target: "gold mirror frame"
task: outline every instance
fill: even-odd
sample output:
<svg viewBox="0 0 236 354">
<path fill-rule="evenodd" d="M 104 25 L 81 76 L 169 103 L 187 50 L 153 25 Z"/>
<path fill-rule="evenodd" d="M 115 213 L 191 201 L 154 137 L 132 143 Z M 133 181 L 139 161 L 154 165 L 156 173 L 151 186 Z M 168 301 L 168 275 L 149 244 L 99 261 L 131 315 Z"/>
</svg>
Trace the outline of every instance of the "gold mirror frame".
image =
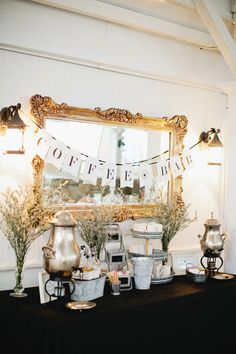
<svg viewBox="0 0 236 354">
<path fill-rule="evenodd" d="M 59 120 L 67 120 L 106 124 L 110 125 L 123 126 L 130 128 L 143 129 L 170 132 L 170 146 L 169 148 L 171 156 L 182 153 L 184 147 L 183 140 L 187 132 L 188 118 L 183 115 L 176 115 L 171 118 L 163 117 L 164 118 L 145 117 L 138 113 L 134 115 L 127 110 L 118 108 L 110 108 L 102 111 L 99 107 L 92 109 L 70 106 L 64 103 L 59 104 L 53 101 L 51 97 L 36 94 L 31 97 L 30 101 L 32 120 L 40 127 L 45 127 L 47 117 L 55 118 Z M 123 221 L 130 218 L 135 219 L 142 217 L 148 217 L 152 216 L 154 204 L 144 204 L 136 205 L 125 204 L 123 205 L 112 205 L 112 208 L 115 209 L 116 221 Z M 169 194 L 169 198 L 176 198 L 179 204 L 183 204 L 182 195 L 182 176 L 175 178 L 171 178 Z M 82 217 L 88 217 L 90 213 L 91 207 L 87 206 L 82 206 L 66 205 L 65 208 L 71 211 L 75 218 Z M 34 177 L 37 181 L 42 180 L 44 163 L 42 159 L 37 155 L 32 161 Z"/>
</svg>

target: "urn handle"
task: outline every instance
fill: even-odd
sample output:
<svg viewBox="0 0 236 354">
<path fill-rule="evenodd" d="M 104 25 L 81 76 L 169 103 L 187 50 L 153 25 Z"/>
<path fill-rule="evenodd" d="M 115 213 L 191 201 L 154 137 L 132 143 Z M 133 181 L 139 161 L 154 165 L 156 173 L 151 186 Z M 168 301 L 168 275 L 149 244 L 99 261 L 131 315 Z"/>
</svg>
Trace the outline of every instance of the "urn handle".
<svg viewBox="0 0 236 354">
<path fill-rule="evenodd" d="M 44 253 L 44 255 L 46 258 L 55 259 L 56 257 L 55 258 L 56 251 L 54 251 L 51 247 L 47 246 L 43 246 L 45 247 L 42 247 L 42 249 Z"/>
<path fill-rule="evenodd" d="M 220 236 L 223 242 L 224 240 L 225 242 L 226 235 L 225 233 L 221 234 Z"/>
</svg>

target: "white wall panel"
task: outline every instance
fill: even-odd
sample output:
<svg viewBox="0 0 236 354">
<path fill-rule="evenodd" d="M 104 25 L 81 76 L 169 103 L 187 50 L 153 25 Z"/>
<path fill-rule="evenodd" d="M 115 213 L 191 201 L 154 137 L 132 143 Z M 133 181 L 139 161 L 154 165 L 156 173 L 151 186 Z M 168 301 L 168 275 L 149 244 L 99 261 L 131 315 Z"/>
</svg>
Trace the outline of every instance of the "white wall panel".
<svg viewBox="0 0 236 354">
<path fill-rule="evenodd" d="M 224 80 L 224 76 L 231 76 L 227 67 L 223 64 L 221 55 L 216 51 L 212 51 L 201 49 L 195 46 L 191 46 L 180 42 L 158 37 L 112 24 L 109 24 L 107 34 L 107 47 L 111 49 L 106 51 L 106 62 L 119 66 L 142 72 L 147 72 L 160 75 L 167 77 L 187 79 L 188 81 L 216 84 L 220 81 Z M 221 70 L 215 70 L 220 64 Z"/>
<path fill-rule="evenodd" d="M 86 65 L 109 66 L 119 69 L 134 70 L 152 75 L 156 75 L 211 85 L 215 85 L 219 82 L 233 78 L 219 51 L 211 50 L 202 50 L 198 47 L 179 42 L 110 23 L 34 3 L 14 0 L 0 2 L 0 45 L 15 50 L 25 50 L 42 55 L 49 55 L 73 61 L 86 62 Z"/>
<path fill-rule="evenodd" d="M 64 102 L 73 105 L 93 108 L 99 105 L 104 109 L 112 106 L 125 108 L 134 113 L 139 112 L 145 115 L 154 116 L 172 116 L 176 114 L 185 114 L 189 120 L 189 131 L 186 140 L 186 147 L 189 147 L 196 142 L 201 131 L 206 130 L 213 126 L 222 128 L 223 118 L 220 113 L 222 104 L 221 94 L 214 92 L 162 82 L 144 78 L 67 63 L 21 54 L 3 51 L 7 64 L 3 72 L 4 79 L 10 75 L 12 81 L 14 77 L 14 90 L 12 94 L 5 91 L 6 99 L 6 104 L 14 103 L 24 96 L 24 104 L 23 111 L 28 114 L 29 108 L 29 98 L 36 93 L 50 96 L 58 103 Z M 202 225 L 213 210 L 218 218 L 221 214 L 220 203 L 218 203 L 219 194 L 217 181 L 212 184 L 212 171 L 208 165 L 200 169 L 196 167 L 184 175 L 184 197 L 187 203 L 191 204 L 190 212 L 193 216 L 196 209 L 198 213 L 198 221 L 176 237 L 171 244 L 171 248 L 175 249 L 184 248 L 196 248 L 199 244 L 197 235 L 202 232 Z M 27 257 L 27 265 L 33 265 L 42 264 L 42 246 L 48 241 L 46 234 L 34 243 Z M 3 261 L 0 266 L 14 266 L 14 257 L 5 240 L 1 251 L 4 255 Z M 5 166 L 2 170 L 6 176 L 9 172 L 11 177 L 16 176 L 19 180 L 19 168 L 15 170 Z M 36 273 L 32 272 L 34 279 L 30 279 L 28 283 L 37 282 Z M 199 195 L 204 195 L 204 203 L 199 199 Z M 0 277 L 6 276 L 4 271 Z M 16 72 L 16 64 L 19 72 Z M 219 178 L 219 172 L 215 175 Z M 7 286 L 3 281 L 3 287 Z"/>
<path fill-rule="evenodd" d="M 14 53 L 13 55 L 9 56 L 6 55 L 6 53 L 2 52 L 3 62 L 3 70 L 2 75 L 3 75 L 1 79 L 3 88 L 2 93 L 2 100 L 3 104 L 9 106 L 13 104 L 17 104 L 16 100 L 15 102 L 15 97 L 19 94 L 20 90 L 21 82 L 21 76 L 22 72 L 21 68 L 22 60 L 22 56 L 20 56 Z M 19 99 L 21 98 L 20 96 Z"/>
<path fill-rule="evenodd" d="M 29 97 L 35 93 L 45 89 L 45 85 L 44 87 L 40 86 L 41 76 L 41 70 L 40 72 L 41 66 L 42 58 L 35 57 L 30 55 L 25 55 L 21 57 L 23 57 L 22 64 L 22 81 L 21 85 L 22 93 L 22 103 L 23 107 L 29 107 Z M 44 72 L 42 75 L 46 78 L 48 74 Z M 50 67 L 50 62 L 48 59 L 48 67 Z M 15 54 L 18 55 L 20 54 Z"/>
<path fill-rule="evenodd" d="M 12 1 L 0 1 L 0 42 L 5 43 L 5 49 L 0 50 L 0 108 L 21 102 L 23 111 L 28 115 L 30 97 L 36 93 L 49 96 L 59 103 L 65 102 L 71 105 L 92 108 L 99 106 L 104 109 L 114 106 L 127 109 L 134 113 L 139 112 L 144 115 L 161 117 L 183 114 L 189 118 L 188 134 L 185 140 L 186 147 L 189 147 L 197 141 L 201 132 L 212 127 L 223 128 L 225 103 L 220 92 L 196 87 L 201 84 L 214 85 L 219 81 L 229 78 L 230 74 L 220 55 L 213 51 L 203 51 L 195 47 L 156 37 L 119 26 L 27 2 L 11 0 Z M 218 182 L 222 172 L 213 170 L 208 166 L 196 167 L 184 175 L 184 198 L 191 206 L 191 213 L 198 212 L 198 221 L 176 237 L 171 244 L 172 249 L 199 247 L 197 235 L 202 232 L 203 224 L 212 210 L 220 220 L 223 206 L 220 202 L 220 193 Z M 0 187 L 4 186 L 1 181 L 24 181 L 30 175 L 31 167 L 27 160 L 11 164 L 8 159 L 0 162 Z M 27 265 L 42 265 L 42 247 L 47 241 L 48 236 L 44 235 L 34 243 L 27 257 Z M 14 267 L 14 256 L 6 240 L 0 236 L 0 267 Z M 14 284 L 14 271 L 1 271 L 0 276 L 0 289 L 11 288 Z M 37 268 L 31 272 L 27 271 L 26 286 L 37 285 Z M 63 60 L 46 58 L 47 52 L 63 56 Z M 34 55 L 20 53 L 20 47 L 34 51 Z M 183 81 L 181 84 L 164 81 L 165 77 L 173 81 Z M 84 66 L 78 63 L 88 59 Z M 194 80 L 196 88 L 189 86 Z M 162 76 L 163 80 L 157 79 L 158 74 Z M 108 63 L 107 69 L 103 66 L 104 62 Z M 12 51 L 15 45 L 18 52 Z"/>
<path fill-rule="evenodd" d="M 93 60 L 100 59 L 104 52 L 105 39 L 106 33 L 106 22 L 91 19 L 87 17 L 36 4 L 23 1 L 0 1 L 0 12 L 1 16 L 0 33 L 0 42 L 14 45 L 25 48 L 33 48 L 38 51 L 42 51 L 52 53 L 65 54 L 69 57 L 79 57 L 90 58 L 92 53 Z"/>
<path fill-rule="evenodd" d="M 235 138 L 236 126 L 236 81 L 225 83 L 222 86 L 223 91 L 228 94 L 228 108 L 229 106 L 226 122 L 226 126 L 225 130 L 226 134 L 225 153 L 226 174 L 225 175 L 225 193 L 223 201 L 224 203 L 224 210 L 225 230 L 227 237 L 226 236 L 225 267 L 226 271 L 235 274 L 236 272 L 236 207 L 235 209 L 236 189 L 235 185 L 236 177 Z"/>
<path fill-rule="evenodd" d="M 0 78 L 1 76 L 0 85 L 0 104 L 2 107 L 2 102 L 4 102 L 5 101 L 4 96 L 4 79 L 5 63 L 5 53 L 2 51 L 0 51 Z"/>
</svg>

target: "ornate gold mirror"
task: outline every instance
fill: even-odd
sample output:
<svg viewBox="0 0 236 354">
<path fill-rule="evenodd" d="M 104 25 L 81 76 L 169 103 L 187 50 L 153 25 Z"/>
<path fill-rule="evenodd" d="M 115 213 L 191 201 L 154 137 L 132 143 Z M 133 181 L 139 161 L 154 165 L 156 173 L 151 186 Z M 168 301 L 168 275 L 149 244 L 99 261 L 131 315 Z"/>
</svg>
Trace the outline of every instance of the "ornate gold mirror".
<svg viewBox="0 0 236 354">
<path fill-rule="evenodd" d="M 88 156 L 96 157 L 102 164 L 107 161 L 112 162 L 119 166 L 130 162 L 135 168 L 145 161 L 154 166 L 156 162 L 183 153 L 183 140 L 187 130 L 188 119 L 181 114 L 170 118 L 143 117 L 140 113 L 133 114 L 124 109 L 114 108 L 103 110 L 99 108 L 90 109 L 70 106 L 64 103 L 60 104 L 54 102 L 51 97 L 46 97 L 36 94 L 30 100 L 32 117 L 37 126 L 42 127 L 56 139 L 60 140 L 69 147 L 81 152 L 85 161 Z M 159 197 L 158 192 L 168 198 L 178 198 L 182 203 L 181 194 L 182 190 L 181 183 L 181 177 L 173 178 L 159 188 L 153 185 L 148 188 L 144 187 L 140 188 L 138 178 L 134 178 L 134 187 L 119 188 L 119 173 L 115 187 L 101 187 L 101 179 L 99 175 L 96 185 L 87 184 L 79 178 L 76 180 L 58 170 L 52 164 L 47 164 L 37 156 L 33 159 L 34 174 L 36 178 L 42 178 L 42 183 L 48 185 L 56 182 L 66 182 L 65 186 L 69 201 L 64 204 L 65 208 L 70 210 L 76 218 L 82 214 L 86 217 L 94 203 L 101 205 L 108 204 L 115 209 L 117 222 L 130 218 L 147 217 L 151 215 Z M 138 170 L 133 174 L 138 177 Z"/>
</svg>

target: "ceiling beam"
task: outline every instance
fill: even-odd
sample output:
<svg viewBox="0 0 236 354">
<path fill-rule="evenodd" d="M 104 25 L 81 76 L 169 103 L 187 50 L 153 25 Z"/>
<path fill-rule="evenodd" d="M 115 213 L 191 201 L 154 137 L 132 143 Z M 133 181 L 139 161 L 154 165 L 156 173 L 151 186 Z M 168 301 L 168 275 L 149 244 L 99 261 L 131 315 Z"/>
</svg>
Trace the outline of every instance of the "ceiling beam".
<svg viewBox="0 0 236 354">
<path fill-rule="evenodd" d="M 233 39 L 219 13 L 215 6 L 214 2 L 211 0 L 194 0 L 195 5 L 206 26 L 214 41 L 219 49 L 227 64 L 233 74 L 234 79 L 236 79 L 236 45 Z"/>
<path fill-rule="evenodd" d="M 210 48 L 214 48 L 215 44 L 209 33 L 181 25 L 154 17 L 143 14 L 99 1 L 95 0 L 27 0 L 29 1 L 57 8 L 95 18 L 113 23 L 119 24 L 124 26 L 142 31 L 151 33 L 156 35 L 168 37 L 177 40 L 182 41 L 196 45 L 200 47 Z"/>
</svg>

